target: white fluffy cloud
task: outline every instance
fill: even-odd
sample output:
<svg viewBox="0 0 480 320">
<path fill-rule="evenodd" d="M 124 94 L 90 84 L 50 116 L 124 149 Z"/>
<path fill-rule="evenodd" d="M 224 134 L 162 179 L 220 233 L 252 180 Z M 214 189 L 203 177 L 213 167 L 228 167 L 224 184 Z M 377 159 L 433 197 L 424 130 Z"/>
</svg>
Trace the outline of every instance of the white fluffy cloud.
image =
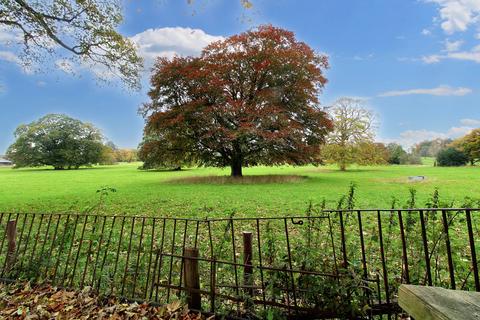
<svg viewBox="0 0 480 320">
<path fill-rule="evenodd" d="M 476 39 L 480 39 L 480 0 L 424 0 L 424 1 L 437 4 L 439 8 L 439 16 L 437 20 L 441 20 L 441 29 L 448 35 L 460 32 L 464 32 L 472 28 L 476 28 Z M 453 41 L 449 41 L 448 38 L 445 42 L 445 48 L 441 54 L 433 54 L 422 57 L 423 61 L 428 64 L 437 63 L 443 60 L 458 60 L 471 61 L 476 63 L 480 63 L 480 46 L 477 45 L 465 50 L 459 51 L 463 43 L 463 40 Z"/>
<path fill-rule="evenodd" d="M 199 55 L 204 47 L 212 42 L 224 39 L 222 36 L 216 36 L 208 34 L 200 29 L 196 29 L 177 27 L 169 27 L 165 28 L 148 29 L 129 38 L 137 45 L 140 55 L 145 59 L 145 63 L 147 67 L 151 66 L 157 57 L 173 57 L 174 55 L 185 56 L 194 56 Z"/>
<path fill-rule="evenodd" d="M 439 13 L 441 21 L 441 28 L 448 34 L 452 34 L 456 32 L 464 32 L 472 25 L 480 23 L 480 0 L 426 0 L 429 2 L 436 3 L 439 7 Z"/>
<path fill-rule="evenodd" d="M 462 87 L 454 88 L 449 86 L 443 85 L 435 88 L 421 88 L 405 90 L 397 90 L 385 92 L 378 95 L 378 96 L 383 97 L 401 96 L 408 95 L 423 95 L 446 96 L 463 96 L 468 94 L 473 91 L 469 88 Z"/>
<path fill-rule="evenodd" d="M 463 41 L 462 40 L 454 41 L 449 41 L 448 38 L 445 42 L 445 49 L 447 52 L 451 52 L 458 51 L 462 45 L 463 43 Z"/>
</svg>

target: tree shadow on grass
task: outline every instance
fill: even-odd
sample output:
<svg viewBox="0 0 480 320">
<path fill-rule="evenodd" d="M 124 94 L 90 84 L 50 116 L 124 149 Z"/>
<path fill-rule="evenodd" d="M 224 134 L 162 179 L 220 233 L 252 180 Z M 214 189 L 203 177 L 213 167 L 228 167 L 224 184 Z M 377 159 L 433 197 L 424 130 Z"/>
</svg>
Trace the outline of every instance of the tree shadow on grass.
<svg viewBox="0 0 480 320">
<path fill-rule="evenodd" d="M 139 168 L 139 171 L 142 172 L 151 172 L 155 173 L 162 172 L 179 172 L 179 173 L 183 172 L 187 172 L 192 170 L 195 168 L 182 168 L 181 170 L 175 169 L 143 169 Z"/>
<path fill-rule="evenodd" d="M 222 176 L 203 176 L 187 177 L 171 179 L 166 182 L 172 183 L 185 184 L 218 184 L 222 185 L 229 184 L 268 184 L 291 183 L 297 183 L 305 181 L 310 178 L 308 176 L 294 175 L 251 175 L 247 176 L 240 177 Z"/>
<path fill-rule="evenodd" d="M 12 166 L 12 171 L 15 172 L 75 172 L 89 170 L 104 170 L 112 168 L 114 166 L 94 166 L 92 167 L 81 167 L 77 169 L 68 169 L 56 170 L 52 167 L 35 167 L 17 168 L 13 168 Z"/>
</svg>

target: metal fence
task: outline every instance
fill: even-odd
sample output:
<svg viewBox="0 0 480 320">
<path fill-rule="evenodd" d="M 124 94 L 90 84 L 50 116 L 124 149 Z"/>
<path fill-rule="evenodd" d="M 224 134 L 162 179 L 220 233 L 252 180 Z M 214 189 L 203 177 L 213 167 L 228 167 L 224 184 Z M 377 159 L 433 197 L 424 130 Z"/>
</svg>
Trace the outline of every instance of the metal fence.
<svg viewBox="0 0 480 320">
<path fill-rule="evenodd" d="M 34 213 L 0 213 L 0 279 L 47 281 L 59 286 L 77 288 L 91 286 L 102 294 L 119 296 L 134 300 L 145 300 L 162 304 L 185 298 L 194 308 L 213 313 L 246 318 L 284 316 L 289 318 L 374 317 L 380 315 L 396 316 L 400 311 L 396 302 L 397 287 L 402 283 L 442 286 L 459 289 L 480 291 L 480 286 L 475 247 L 479 234 L 478 226 L 480 209 L 426 209 L 336 210 L 324 210 L 315 214 L 292 217 L 203 219 L 166 218 L 113 215 L 85 215 Z"/>
</svg>

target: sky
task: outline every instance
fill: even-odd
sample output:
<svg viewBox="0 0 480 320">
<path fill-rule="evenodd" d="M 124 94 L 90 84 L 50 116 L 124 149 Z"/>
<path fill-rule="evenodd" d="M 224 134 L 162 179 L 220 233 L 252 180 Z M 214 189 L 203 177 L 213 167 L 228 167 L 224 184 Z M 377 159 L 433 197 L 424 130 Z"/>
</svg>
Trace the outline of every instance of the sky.
<svg viewBox="0 0 480 320">
<path fill-rule="evenodd" d="M 120 147 L 136 147 L 141 140 L 144 120 L 137 112 L 142 103 L 147 101 L 149 69 L 156 56 L 198 55 L 203 47 L 209 43 L 252 28 L 261 24 L 270 24 L 293 31 L 298 39 L 308 44 L 316 51 L 329 55 L 330 68 L 326 72 L 328 83 L 319 97 L 322 105 L 327 106 L 342 96 L 360 97 L 377 116 L 377 140 L 384 142 L 399 142 L 407 148 L 420 141 L 436 138 L 457 138 L 480 126 L 480 0 L 250 0 L 253 5 L 250 9 L 243 8 L 238 0 L 158 0 L 152 1 L 128 0 L 123 2 L 124 21 L 119 27 L 120 33 L 134 41 L 145 60 L 146 68 L 143 74 L 142 89 L 137 92 L 127 90 L 114 81 L 107 83 L 97 83 L 92 71 L 74 65 L 75 72 L 52 60 L 53 68 L 39 68 L 34 71 L 20 67 L 13 46 L 4 41 L 9 38 L 9 30 L 0 29 L 0 155 L 14 140 L 13 132 L 19 124 L 31 122 L 48 113 L 63 113 L 94 124 L 102 130 L 106 137 Z"/>
</svg>

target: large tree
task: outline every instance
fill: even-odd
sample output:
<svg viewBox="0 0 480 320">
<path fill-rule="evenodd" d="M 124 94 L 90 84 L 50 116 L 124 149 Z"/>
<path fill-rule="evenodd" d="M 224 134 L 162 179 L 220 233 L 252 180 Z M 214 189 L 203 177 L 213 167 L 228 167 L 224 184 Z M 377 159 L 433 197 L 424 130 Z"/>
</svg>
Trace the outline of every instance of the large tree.
<svg viewBox="0 0 480 320">
<path fill-rule="evenodd" d="M 142 64 L 142 60 L 137 54 L 134 44 L 115 30 L 122 20 L 121 2 L 117 0 L 104 1 L 100 0 L 44 0 L 40 1 L 28 0 L 0 0 L 0 27 L 8 28 L 17 35 L 17 41 L 22 47 L 22 53 L 19 57 L 25 65 L 30 66 L 37 63 L 48 55 L 68 53 L 65 57 L 81 63 L 103 68 L 100 72 L 95 73 L 101 78 L 103 74 L 108 77 L 112 74 L 117 75 L 127 86 L 137 89 L 140 84 L 140 71 Z"/>
<path fill-rule="evenodd" d="M 374 150 L 373 140 L 374 136 L 374 116 L 372 112 L 366 108 L 362 100 L 348 97 L 344 97 L 337 100 L 330 109 L 330 114 L 334 122 L 334 129 L 329 135 L 327 141 L 327 145 L 323 148 L 322 153 L 328 161 L 333 162 L 338 164 L 340 170 L 345 171 L 348 165 L 352 163 L 365 163 L 364 159 L 379 159 L 375 157 L 364 157 L 358 149 L 365 146 L 371 146 L 367 150 Z"/>
<path fill-rule="evenodd" d="M 55 169 L 75 169 L 83 165 L 89 165 L 97 163 L 101 161 L 103 148 L 101 132 L 91 124 L 82 122 L 64 115 L 58 114 L 49 114 L 27 125 L 20 125 L 15 132 L 15 142 L 8 148 L 7 153 L 8 158 L 12 160 L 17 168 L 20 167 L 52 165 Z"/>
<path fill-rule="evenodd" d="M 451 144 L 455 147 L 459 149 L 467 155 L 471 166 L 480 161 L 480 129 L 475 129 L 463 137 L 456 140 Z"/>
<path fill-rule="evenodd" d="M 326 114 L 320 106 L 317 97 L 326 82 L 323 71 L 328 65 L 327 56 L 317 54 L 305 43 L 297 41 L 293 33 L 273 26 L 261 26 L 256 29 L 211 44 L 204 49 L 200 57 L 174 58 L 170 60 L 163 58 L 158 59 L 154 67 L 149 94 L 151 101 L 145 104 L 142 111 L 146 121 L 145 136 L 160 134 L 167 141 L 162 147 L 181 155 L 192 155 L 199 164 L 224 167 L 231 166 L 231 176 L 242 176 L 242 167 L 255 165 L 302 164 L 319 162 L 319 149 L 332 125 Z"/>
</svg>

